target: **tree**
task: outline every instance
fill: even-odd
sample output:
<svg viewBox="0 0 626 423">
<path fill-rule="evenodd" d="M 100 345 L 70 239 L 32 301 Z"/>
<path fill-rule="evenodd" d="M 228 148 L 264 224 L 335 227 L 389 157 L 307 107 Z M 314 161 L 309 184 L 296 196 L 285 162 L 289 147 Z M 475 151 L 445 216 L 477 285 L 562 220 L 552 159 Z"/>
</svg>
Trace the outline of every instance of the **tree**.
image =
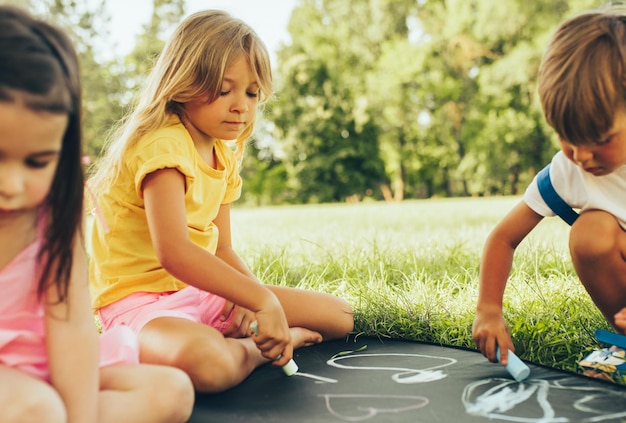
<svg viewBox="0 0 626 423">
<path fill-rule="evenodd" d="M 270 102 L 258 123 L 254 141 L 250 144 L 242 172 L 246 180 L 244 201 L 254 204 L 346 201 L 368 197 L 395 200 L 433 196 L 518 194 L 556 150 L 552 130 L 547 126 L 535 95 L 538 66 L 549 38 L 558 22 L 575 12 L 595 6 L 595 0 L 391 0 L 300 0 L 288 24 L 292 42 L 281 48 L 275 70 L 276 100 Z M 164 44 L 165 34 L 182 19 L 185 0 L 153 0 L 154 9 L 130 53 L 124 58 L 107 58 L 97 54 L 106 37 L 109 20 L 102 0 L 83 2 L 72 0 L 15 0 L 47 12 L 73 35 L 80 58 L 83 75 L 86 152 L 94 157 L 100 152 L 108 130 L 126 111 Z"/>
<path fill-rule="evenodd" d="M 592 6 L 591 1 L 539 0 L 530 3 L 519 0 L 501 0 L 496 2 L 455 0 L 424 1 L 419 16 L 433 48 L 429 55 L 428 74 L 439 73 L 430 90 L 432 95 L 431 125 L 441 140 L 448 140 L 451 162 L 442 163 L 443 174 L 460 182 L 460 188 L 452 189 L 452 180 L 447 181 L 446 195 L 498 193 L 518 194 L 520 184 L 526 184 L 538 169 L 542 167 L 555 151 L 550 129 L 546 126 L 536 98 L 536 74 L 549 36 L 558 22 L 571 13 Z"/>
<path fill-rule="evenodd" d="M 98 54 L 106 42 L 110 17 L 106 11 L 105 0 L 94 0 L 90 2 L 81 2 L 74 0 L 35 0 L 30 2 L 42 12 L 50 17 L 70 34 L 78 52 L 81 68 L 81 76 L 83 91 L 83 129 L 85 153 L 93 158 L 98 156 L 103 146 L 109 131 L 122 116 L 131 102 L 136 91 L 148 72 L 153 60 L 161 49 L 164 43 L 160 37 L 181 19 L 184 13 L 184 0 L 154 0 L 152 17 L 144 27 L 133 50 L 126 58 L 108 57 Z"/>
<path fill-rule="evenodd" d="M 338 0 L 322 1 L 306 0 L 293 12 L 289 25 L 293 43 L 278 52 L 279 62 L 277 84 L 277 100 L 271 105 L 269 117 L 275 124 L 274 137 L 281 139 L 289 188 L 294 194 L 294 199 L 300 202 L 316 202 L 339 201 L 374 194 L 379 184 L 386 179 L 377 144 L 379 129 L 370 116 L 365 95 L 365 76 L 371 65 L 376 49 L 371 37 L 363 36 L 362 28 L 368 28 L 372 17 L 369 1 L 361 0 L 348 3 Z"/>
<path fill-rule="evenodd" d="M 184 0 L 153 0 L 153 6 L 150 18 L 146 24 L 142 25 L 142 31 L 137 37 L 134 47 L 129 54 L 122 58 L 117 58 L 104 64 L 104 74 L 109 76 L 109 81 L 113 84 L 102 88 L 115 88 L 100 98 L 113 102 L 117 107 L 107 115 L 105 136 L 98 139 L 98 142 L 93 144 L 93 148 L 101 151 L 106 140 L 106 135 L 131 107 L 140 88 L 151 69 L 155 60 L 165 44 L 164 38 L 169 30 L 180 22 L 184 14 Z"/>
<path fill-rule="evenodd" d="M 105 59 L 97 54 L 99 42 L 102 42 L 108 32 L 106 28 L 110 20 L 105 7 L 104 0 L 94 1 L 88 4 L 71 0 L 50 0 L 39 2 L 38 6 L 44 14 L 51 16 L 54 21 L 68 32 L 72 38 L 80 60 L 83 95 L 83 129 L 85 154 L 93 157 L 97 155 L 103 138 L 103 134 L 112 123 L 120 114 L 123 106 L 117 94 L 123 89 L 117 76 L 109 66 L 101 64 Z"/>
<path fill-rule="evenodd" d="M 538 0 L 530 3 L 520 0 L 418 0 L 352 0 L 349 4 L 335 0 L 304 0 L 294 11 L 289 28 L 293 42 L 278 53 L 279 99 L 270 117 L 276 125 L 275 137 L 284 140 L 286 155 L 284 159 L 290 186 L 305 196 L 300 200 L 325 201 L 345 198 L 342 183 L 353 183 L 360 193 L 377 185 L 387 199 L 441 195 L 482 195 L 496 193 L 516 194 L 555 151 L 552 132 L 545 123 L 535 95 L 537 70 L 549 36 L 559 21 L 576 11 L 594 6 L 591 0 Z M 358 173 L 364 171 L 366 163 L 375 177 L 359 180 Z M 359 165 L 346 166 L 343 157 L 360 157 Z M 337 134 L 349 134 L 349 144 L 341 141 Z"/>
<path fill-rule="evenodd" d="M 153 7 L 150 19 L 146 24 L 142 25 L 142 31 L 137 37 L 134 49 L 124 58 L 123 65 L 124 85 L 128 93 L 132 94 L 126 101 L 130 103 L 133 95 L 138 91 L 164 46 L 165 42 L 166 34 L 181 21 L 185 11 L 185 0 L 153 0 Z"/>
</svg>

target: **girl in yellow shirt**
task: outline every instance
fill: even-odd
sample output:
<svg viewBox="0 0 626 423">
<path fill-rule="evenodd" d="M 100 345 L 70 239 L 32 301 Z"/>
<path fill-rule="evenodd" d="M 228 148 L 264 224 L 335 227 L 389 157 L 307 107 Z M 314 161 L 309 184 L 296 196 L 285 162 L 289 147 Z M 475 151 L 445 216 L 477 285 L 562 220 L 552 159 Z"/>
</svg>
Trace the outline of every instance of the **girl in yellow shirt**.
<svg viewBox="0 0 626 423">
<path fill-rule="evenodd" d="M 245 142 L 252 133 L 258 105 L 268 99 L 273 89 L 269 56 L 263 43 L 249 26 L 221 11 L 202 11 L 189 16 L 176 30 L 148 78 L 137 105 L 120 127 L 90 183 L 101 211 L 102 219 L 94 219 L 90 270 L 93 304 L 105 328 L 127 325 L 140 335 L 140 361 L 175 366 L 188 373 L 198 391 L 219 392 L 241 383 L 259 364 L 271 361 L 278 366 L 287 365 L 295 348 L 345 336 L 353 329 L 352 309 L 344 300 L 328 294 L 285 287 L 263 285 L 244 264 L 231 245 L 230 204 L 240 196 L 242 184 L 237 168 Z M 236 150 L 231 149 L 224 140 L 235 140 Z M 258 323 L 258 335 L 250 327 L 254 321 Z"/>
</svg>

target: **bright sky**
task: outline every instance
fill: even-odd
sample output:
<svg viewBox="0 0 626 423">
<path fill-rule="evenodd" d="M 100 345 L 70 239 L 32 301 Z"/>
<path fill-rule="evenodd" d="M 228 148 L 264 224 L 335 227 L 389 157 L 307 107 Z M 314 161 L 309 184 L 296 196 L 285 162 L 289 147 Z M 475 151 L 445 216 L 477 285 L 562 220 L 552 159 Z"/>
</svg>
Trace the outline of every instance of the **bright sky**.
<svg viewBox="0 0 626 423">
<path fill-rule="evenodd" d="M 259 35 L 267 46 L 275 62 L 275 53 L 281 43 L 288 41 L 287 24 L 291 13 L 297 0 L 186 0 L 186 13 L 189 14 L 204 9 L 221 9 L 242 20 L 251 26 Z M 107 0 L 106 4 L 111 16 L 111 24 L 110 33 L 115 50 L 115 54 L 125 54 L 134 46 L 135 36 L 150 17 L 152 10 L 152 0 Z"/>
</svg>

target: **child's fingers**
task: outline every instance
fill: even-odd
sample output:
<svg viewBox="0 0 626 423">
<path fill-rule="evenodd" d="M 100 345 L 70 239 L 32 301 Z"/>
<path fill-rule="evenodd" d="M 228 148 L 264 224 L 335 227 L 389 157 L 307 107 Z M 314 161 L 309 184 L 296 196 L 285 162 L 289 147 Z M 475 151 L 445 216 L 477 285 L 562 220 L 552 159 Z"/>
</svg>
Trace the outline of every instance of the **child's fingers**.
<svg viewBox="0 0 626 423">
<path fill-rule="evenodd" d="M 500 364 L 504 365 L 508 364 L 509 358 L 509 351 L 514 352 L 515 349 L 508 332 L 506 332 L 497 337 L 495 348 L 499 348 L 499 352 L 500 356 L 498 360 L 497 353 L 495 355 L 495 359 L 500 362 Z"/>
<path fill-rule="evenodd" d="M 273 362 L 273 365 L 282 367 L 288 364 L 293 357 L 293 349 L 291 344 L 288 344 L 284 349 L 282 353 L 276 356 Z"/>
<path fill-rule="evenodd" d="M 289 341 L 280 341 L 276 339 L 266 337 L 262 334 L 258 334 L 258 327 L 255 320 L 251 325 L 253 333 L 253 339 L 262 356 L 280 366 L 286 365 L 291 359 L 293 355 L 293 347 Z"/>
<path fill-rule="evenodd" d="M 286 364 L 292 357 L 292 349 L 289 344 L 285 345 L 281 343 L 276 343 L 271 340 L 267 340 L 269 341 L 261 344 L 257 344 L 257 346 L 261 352 L 262 356 L 269 360 L 273 362 L 273 364 L 282 366 Z"/>
<path fill-rule="evenodd" d="M 491 336 L 490 336 L 485 340 L 484 344 L 483 355 L 491 362 L 497 362 L 496 352 L 497 342 L 495 337 Z"/>
<path fill-rule="evenodd" d="M 507 348 L 500 348 L 496 347 L 496 353 L 495 355 L 496 361 L 499 361 L 501 365 L 505 366 L 508 362 L 509 349 Z M 499 360 L 498 358 L 499 355 Z"/>
<path fill-rule="evenodd" d="M 624 308 L 617 313 L 615 314 L 614 319 L 615 326 L 624 334 L 626 334 L 626 308 Z"/>
<path fill-rule="evenodd" d="M 226 321 L 233 309 L 234 309 L 235 305 L 234 303 L 229 301 L 225 301 L 221 311 L 220 314 L 220 321 Z"/>
</svg>

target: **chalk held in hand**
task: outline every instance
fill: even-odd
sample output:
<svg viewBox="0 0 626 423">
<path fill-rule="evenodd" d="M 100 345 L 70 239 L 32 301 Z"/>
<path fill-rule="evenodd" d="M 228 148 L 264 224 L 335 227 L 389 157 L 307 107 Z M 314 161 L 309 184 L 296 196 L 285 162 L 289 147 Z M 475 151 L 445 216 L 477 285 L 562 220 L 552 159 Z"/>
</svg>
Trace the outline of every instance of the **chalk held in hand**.
<svg viewBox="0 0 626 423">
<path fill-rule="evenodd" d="M 282 367 L 282 368 L 284 372 L 287 376 L 291 376 L 295 374 L 298 370 L 298 366 L 292 358 L 287 364 Z M 253 321 L 250 325 L 250 330 L 251 328 L 255 335 L 258 335 L 259 333 L 258 325 L 257 321 Z"/>
<path fill-rule="evenodd" d="M 521 382 L 529 376 L 530 370 L 528 366 L 521 360 L 510 350 L 508 352 L 508 361 L 505 367 L 506 369 L 517 382 Z M 500 350 L 497 346 L 496 352 L 496 356 L 499 362 L 500 360 Z"/>
<path fill-rule="evenodd" d="M 282 367 L 282 368 L 284 372 L 287 376 L 291 376 L 298 372 L 298 366 L 292 358 L 286 365 Z"/>
</svg>

